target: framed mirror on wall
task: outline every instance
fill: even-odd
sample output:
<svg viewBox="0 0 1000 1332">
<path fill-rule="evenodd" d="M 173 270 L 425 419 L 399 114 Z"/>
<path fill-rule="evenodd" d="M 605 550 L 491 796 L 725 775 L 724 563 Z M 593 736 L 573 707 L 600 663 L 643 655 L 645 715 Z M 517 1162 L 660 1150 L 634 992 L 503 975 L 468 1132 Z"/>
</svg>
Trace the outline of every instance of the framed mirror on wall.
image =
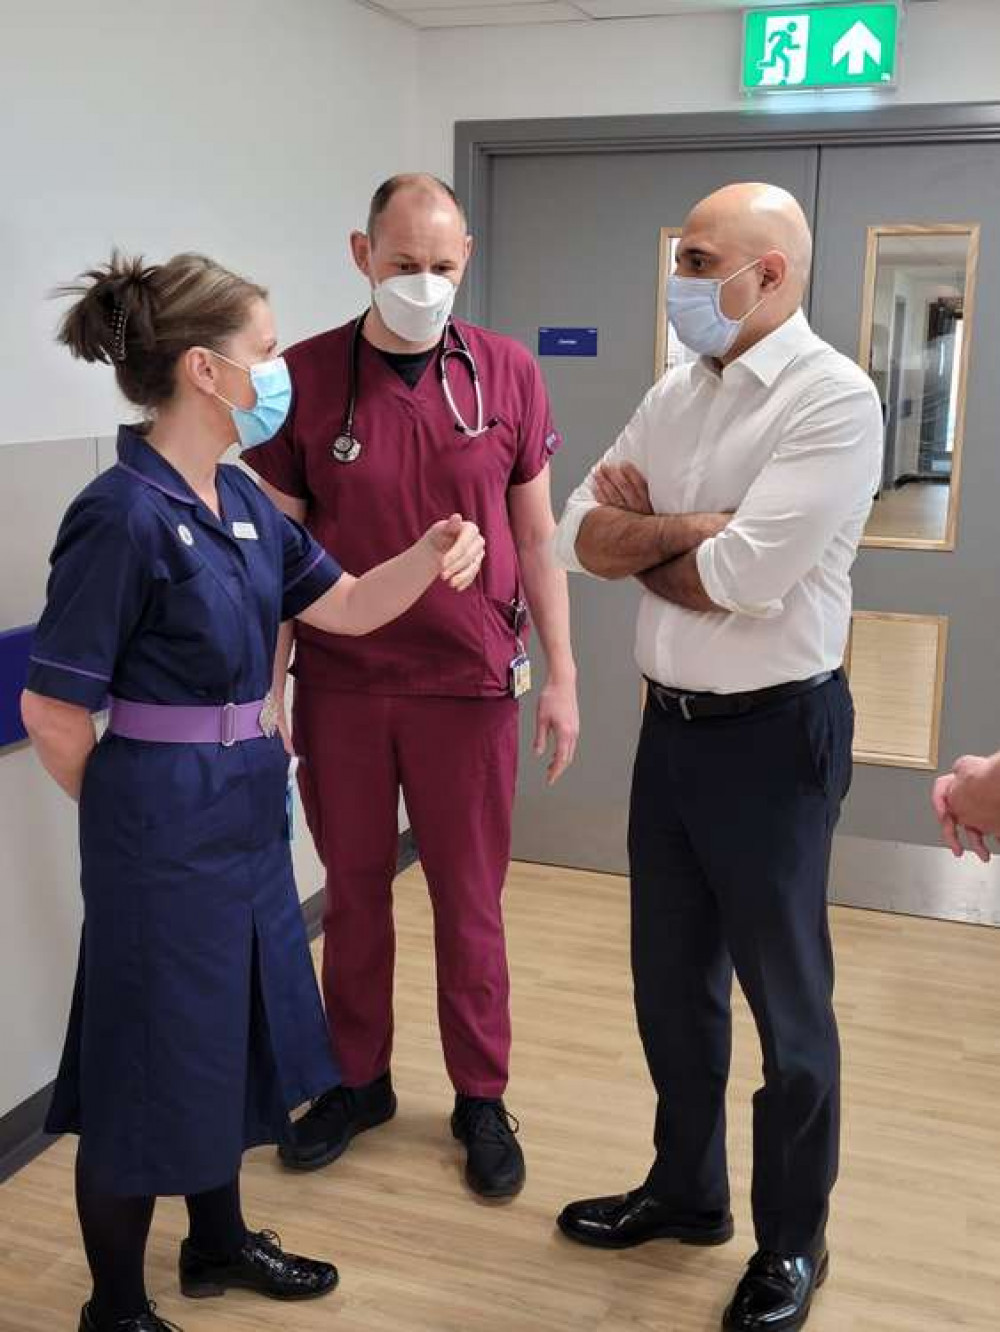
<svg viewBox="0 0 1000 1332">
<path fill-rule="evenodd" d="M 862 543 L 869 546 L 953 551 L 957 533 L 966 397 L 979 244 L 979 224 L 903 225 L 869 227 L 859 360 L 876 385 L 882 405 L 885 439 L 882 483 Z"/>
</svg>

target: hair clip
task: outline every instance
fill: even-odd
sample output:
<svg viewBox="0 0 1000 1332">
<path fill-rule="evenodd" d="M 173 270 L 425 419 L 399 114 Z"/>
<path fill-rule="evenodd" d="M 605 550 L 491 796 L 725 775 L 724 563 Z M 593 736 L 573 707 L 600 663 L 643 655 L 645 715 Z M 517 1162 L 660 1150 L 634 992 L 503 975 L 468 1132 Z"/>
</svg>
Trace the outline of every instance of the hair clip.
<svg viewBox="0 0 1000 1332">
<path fill-rule="evenodd" d="M 113 360 L 120 363 L 126 360 L 126 343 L 125 339 L 128 314 L 123 305 L 116 305 L 114 314 L 111 355 Z"/>
</svg>

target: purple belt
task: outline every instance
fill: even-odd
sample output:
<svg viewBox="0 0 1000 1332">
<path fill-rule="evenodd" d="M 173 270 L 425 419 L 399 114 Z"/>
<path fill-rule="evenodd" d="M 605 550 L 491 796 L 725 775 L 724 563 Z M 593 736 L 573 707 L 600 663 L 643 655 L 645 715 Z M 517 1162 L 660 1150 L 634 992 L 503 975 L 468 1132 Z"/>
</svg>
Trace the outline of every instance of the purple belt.
<svg viewBox="0 0 1000 1332">
<path fill-rule="evenodd" d="M 147 704 L 112 698 L 110 702 L 109 732 L 124 738 L 150 742 L 219 744 L 228 749 L 239 742 L 265 737 L 272 738 L 277 730 L 277 710 L 272 697 L 269 693 L 264 699 L 244 704 L 231 703 L 221 706 L 182 706 Z"/>
</svg>

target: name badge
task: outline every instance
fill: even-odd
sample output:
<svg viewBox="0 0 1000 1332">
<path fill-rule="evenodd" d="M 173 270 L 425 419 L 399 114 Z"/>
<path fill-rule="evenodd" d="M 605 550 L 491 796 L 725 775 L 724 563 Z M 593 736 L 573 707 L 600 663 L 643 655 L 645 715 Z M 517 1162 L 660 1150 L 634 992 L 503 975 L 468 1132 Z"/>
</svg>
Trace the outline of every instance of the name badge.
<svg viewBox="0 0 1000 1332">
<path fill-rule="evenodd" d="M 531 691 L 531 666 L 529 657 L 522 652 L 511 662 L 510 673 L 510 687 L 513 698 L 517 700 Z"/>
<path fill-rule="evenodd" d="M 238 539 L 247 540 L 258 540 L 258 533 L 253 523 L 248 521 L 235 521 L 232 526 L 233 535 Z"/>
</svg>

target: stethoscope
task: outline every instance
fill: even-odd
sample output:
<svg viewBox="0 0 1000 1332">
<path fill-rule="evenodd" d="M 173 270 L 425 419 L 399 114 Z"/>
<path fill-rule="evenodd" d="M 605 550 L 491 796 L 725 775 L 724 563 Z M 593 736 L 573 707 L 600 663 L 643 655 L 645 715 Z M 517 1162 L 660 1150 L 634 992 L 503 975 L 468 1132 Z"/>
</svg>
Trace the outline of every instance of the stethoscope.
<svg viewBox="0 0 1000 1332">
<path fill-rule="evenodd" d="M 442 342 L 437 361 L 437 374 L 445 400 L 455 422 L 455 430 L 469 440 L 480 437 L 500 423 L 496 416 L 484 421 L 485 412 L 480 378 L 474 358 L 462 334 L 450 318 L 446 323 Z M 358 397 L 361 335 L 366 315 L 362 315 L 355 323 L 352 333 L 349 363 L 349 396 L 346 414 L 341 430 L 331 446 L 332 457 L 338 462 L 345 464 L 352 463 L 360 457 L 364 446 L 354 433 L 354 423 Z M 475 428 L 465 421 L 454 398 L 448 378 L 448 366 L 452 360 L 459 360 L 465 367 L 472 382 L 476 404 L 476 423 Z M 448 348 L 449 336 L 455 344 Z"/>
</svg>

